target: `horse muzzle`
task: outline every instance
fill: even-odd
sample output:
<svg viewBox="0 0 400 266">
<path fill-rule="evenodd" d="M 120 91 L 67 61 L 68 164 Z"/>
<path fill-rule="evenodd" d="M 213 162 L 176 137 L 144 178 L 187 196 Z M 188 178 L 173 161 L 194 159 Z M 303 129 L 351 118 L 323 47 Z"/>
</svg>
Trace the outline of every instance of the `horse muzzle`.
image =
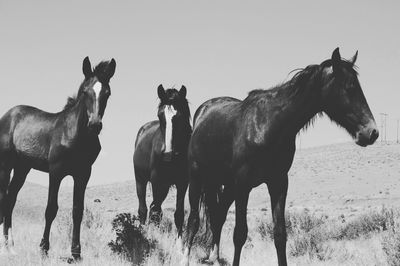
<svg viewBox="0 0 400 266">
<path fill-rule="evenodd" d="M 165 162 L 172 162 L 174 158 L 174 152 L 170 151 L 172 152 L 166 152 L 162 153 L 162 160 Z"/>
<path fill-rule="evenodd" d="M 99 135 L 102 129 L 102 122 L 98 122 L 94 123 L 90 123 L 88 124 L 89 132 L 96 135 Z"/>
<path fill-rule="evenodd" d="M 356 133 L 356 144 L 360 146 L 365 147 L 369 145 L 371 145 L 377 140 L 379 136 L 379 132 L 375 124 L 374 122 L 374 125 L 365 128 Z"/>
</svg>

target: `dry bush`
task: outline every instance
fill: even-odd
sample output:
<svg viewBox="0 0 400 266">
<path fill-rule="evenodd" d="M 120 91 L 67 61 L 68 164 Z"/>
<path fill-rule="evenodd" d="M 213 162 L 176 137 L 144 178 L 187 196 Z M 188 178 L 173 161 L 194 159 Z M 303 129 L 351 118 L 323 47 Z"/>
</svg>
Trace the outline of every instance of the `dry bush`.
<svg viewBox="0 0 400 266">
<path fill-rule="evenodd" d="M 382 248 L 386 256 L 386 260 L 388 264 L 392 266 L 399 265 L 400 265 L 400 215 L 397 211 L 397 213 L 393 215 L 393 210 L 392 212 L 392 216 L 394 217 L 387 231 L 383 236 L 381 242 Z"/>
<path fill-rule="evenodd" d="M 341 216 L 341 221 L 330 219 L 326 216 L 317 216 L 306 211 L 286 214 L 286 226 L 288 238 L 288 254 L 293 257 L 300 257 L 304 256 L 321 261 L 330 260 L 336 252 L 332 246 L 335 246 L 333 241 L 345 241 L 370 238 L 373 235 L 392 228 L 396 219 L 394 211 L 390 209 L 383 208 L 379 211 L 373 211 L 359 216 L 349 221 L 345 221 Z M 400 237 L 393 234 L 388 234 L 384 241 L 383 239 L 385 251 L 389 258 L 393 258 L 393 261 L 398 260 L 400 255 Z M 273 225 L 271 219 L 267 219 L 267 222 L 262 222 L 258 225 L 257 230 L 263 239 L 269 241 L 273 240 Z"/>
<path fill-rule="evenodd" d="M 286 229 L 288 237 L 291 237 L 294 233 L 303 232 L 308 232 L 322 225 L 326 222 L 327 218 L 324 216 L 318 216 L 311 214 L 307 211 L 291 213 L 286 213 L 286 217 L 285 221 Z M 263 239 L 268 239 L 273 240 L 274 235 L 273 232 L 273 224 L 271 219 L 267 219 L 266 223 L 261 221 L 257 229 L 261 235 Z"/>
<path fill-rule="evenodd" d="M 375 233 L 385 231 L 389 228 L 393 227 L 394 221 L 394 211 L 386 209 L 387 208 L 382 208 L 381 211 L 373 211 L 369 213 L 360 216 L 350 221 L 340 228 L 338 235 L 333 238 L 339 240 L 345 239 L 350 240 L 360 238 L 361 236 L 368 237 L 371 233 Z"/>
<path fill-rule="evenodd" d="M 148 238 L 144 229 L 140 222 L 139 218 L 129 213 L 121 213 L 116 216 L 112 222 L 112 227 L 116 235 L 116 239 L 112 241 L 108 244 L 112 251 L 122 256 L 123 256 L 134 264 L 137 265 L 141 264 L 148 255 L 156 249 L 156 241 Z"/>
</svg>

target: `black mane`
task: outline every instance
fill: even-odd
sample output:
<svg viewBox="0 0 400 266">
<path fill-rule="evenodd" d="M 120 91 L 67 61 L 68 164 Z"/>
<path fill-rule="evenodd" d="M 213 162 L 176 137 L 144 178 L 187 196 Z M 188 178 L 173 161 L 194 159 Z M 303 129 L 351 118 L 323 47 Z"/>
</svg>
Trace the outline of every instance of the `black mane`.
<svg viewBox="0 0 400 266">
<path fill-rule="evenodd" d="M 178 111 L 180 111 L 184 117 L 190 121 L 191 117 L 191 115 L 188 100 L 185 98 L 179 98 L 179 100 L 165 101 L 160 101 L 158 105 L 158 108 L 160 108 L 164 105 L 172 104 L 176 105 Z M 167 91 L 170 90 L 177 90 L 173 88 L 170 89 L 167 89 Z M 177 94 L 177 91 L 176 92 Z"/>
<path fill-rule="evenodd" d="M 243 107 L 245 108 L 252 105 L 256 102 L 265 97 L 269 98 L 275 93 L 281 92 L 283 90 L 288 89 L 288 93 L 292 94 L 296 94 L 302 90 L 307 84 L 306 83 L 321 77 L 318 75 L 323 68 L 332 66 L 332 62 L 330 58 L 319 65 L 315 64 L 309 65 L 307 67 L 293 70 L 288 74 L 296 72 L 290 80 L 286 82 L 277 85 L 268 89 L 256 89 L 249 92 L 247 97 L 243 100 Z M 357 68 L 352 62 L 342 58 L 342 67 L 351 74 L 358 75 Z"/>
<path fill-rule="evenodd" d="M 66 110 L 72 108 L 76 104 L 78 100 L 77 99 L 77 95 L 72 95 L 74 96 L 71 96 L 67 98 L 67 102 L 64 107 L 63 110 Z"/>
<path fill-rule="evenodd" d="M 303 69 L 299 69 L 293 70 L 297 71 L 289 81 L 282 83 L 268 89 L 256 89 L 249 92 L 247 97 L 243 101 L 242 107 L 246 110 L 248 106 L 249 107 L 262 100 L 273 98 L 277 93 L 281 93 L 286 92 L 290 94 L 296 94 L 300 91 L 305 87 L 306 83 L 313 79 L 317 78 L 317 75 L 321 69 L 320 65 L 309 65 Z M 294 71 L 289 72 L 291 73 Z"/>
</svg>

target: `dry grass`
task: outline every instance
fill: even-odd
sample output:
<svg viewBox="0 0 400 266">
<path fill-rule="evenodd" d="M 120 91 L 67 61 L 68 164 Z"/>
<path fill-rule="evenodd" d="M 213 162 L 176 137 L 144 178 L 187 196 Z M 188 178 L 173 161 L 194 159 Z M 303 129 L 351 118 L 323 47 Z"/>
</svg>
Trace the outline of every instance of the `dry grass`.
<svg viewBox="0 0 400 266">
<path fill-rule="evenodd" d="M 13 225 L 14 229 L 15 248 L 18 253 L 16 256 L 8 255 L 2 255 L 0 265 L 7 265 L 11 266 L 24 265 L 68 265 L 63 259 L 70 256 L 70 252 L 72 225 L 71 211 L 66 209 L 61 209 L 58 214 L 53 224 L 50 239 L 50 249 L 48 258 L 42 259 L 39 250 L 39 243 L 42 236 L 44 225 L 44 220 L 43 215 L 36 212 L 31 212 L 30 209 L 19 209 L 14 215 Z M 84 213 L 84 218 L 82 224 L 81 236 L 82 252 L 83 259 L 80 265 L 131 265 L 120 256 L 113 253 L 107 245 L 108 241 L 114 237 L 111 228 L 111 224 L 106 221 L 101 213 L 92 212 L 87 208 Z"/>
<path fill-rule="evenodd" d="M 360 150 L 351 144 L 335 145 L 298 151 L 290 175 L 290 182 L 287 204 L 287 218 L 288 237 L 287 250 L 289 265 L 400 265 L 400 188 L 398 177 L 400 173 L 400 153 L 398 144 L 383 145 L 379 143 L 370 148 Z M 0 265 L 67 265 L 60 257 L 70 256 L 72 188 L 61 190 L 59 198 L 60 209 L 51 231 L 49 259 L 42 260 L 39 253 L 39 244 L 44 228 L 44 211 L 47 199 L 47 188 L 31 184 L 25 184 L 19 196 L 14 215 L 13 225 L 15 242 L 18 256 L 0 256 Z M 116 241 L 116 232 L 112 230 L 112 220 L 119 213 L 137 213 L 137 204 L 134 181 L 116 184 L 91 187 L 87 189 L 85 202 L 87 207 L 84 214 L 81 238 L 83 261 L 78 265 L 132 265 L 131 258 L 123 254 L 113 253 L 108 245 L 112 241 Z M 270 216 L 268 191 L 265 185 L 253 190 L 250 196 L 248 211 L 249 235 L 242 252 L 242 265 L 277 265 L 276 253 L 272 238 L 272 226 Z M 146 254 L 142 265 L 180 265 L 182 257 L 177 245 L 175 229 L 172 218 L 175 205 L 175 190 L 168 195 L 163 205 L 164 215 L 160 228 L 146 225 L 140 232 L 141 237 L 155 246 L 138 253 Z M 234 206 L 229 212 L 222 234 L 221 247 L 221 257 L 230 263 L 233 257 Z M 191 258 L 191 265 L 201 265 L 200 260 L 206 256 L 208 237 L 203 235 L 204 229 L 196 238 Z M 151 195 L 149 191 L 147 201 L 151 203 Z M 100 203 L 94 203 L 94 199 L 99 199 Z M 383 204 L 389 208 L 380 208 Z"/>
<path fill-rule="evenodd" d="M 343 216 L 332 218 L 311 213 L 307 211 L 292 212 L 287 215 L 288 247 L 287 247 L 289 263 L 293 265 L 398 265 L 400 258 L 400 211 L 383 208 L 381 210 L 373 211 L 348 219 Z M 141 229 L 133 215 L 119 216 L 121 222 L 117 226 L 124 241 L 116 239 L 116 232 L 112 230 L 111 220 L 102 213 L 86 209 L 82 226 L 82 242 L 83 260 L 79 265 L 137 265 L 136 256 L 144 256 L 141 265 L 180 265 L 182 258 L 179 250 L 171 211 L 166 211 L 159 227 L 152 225 L 147 225 Z M 61 258 L 69 255 L 72 226 L 70 210 L 61 208 L 53 226 L 51 236 L 51 247 L 48 259 L 42 259 L 39 254 L 38 244 L 43 230 L 43 221 L 35 211 L 18 211 L 14 223 L 16 248 L 20 255 L 3 257 L 1 263 L 5 265 L 62 265 L 66 264 Z M 246 265 L 259 265 L 261 261 L 273 266 L 277 264 L 276 256 L 272 236 L 272 226 L 269 216 L 264 213 L 265 217 L 255 219 L 249 219 L 249 235 L 242 253 L 242 262 Z M 234 249 L 232 241 L 233 227 L 232 211 L 223 230 L 221 249 L 223 263 L 232 259 Z M 205 231 L 203 227 L 196 238 L 191 258 L 191 265 L 200 265 L 202 260 L 206 255 L 207 244 L 210 240 L 203 235 Z M 128 242 L 127 248 L 113 249 L 117 253 L 112 252 L 109 243 L 113 241 L 123 247 Z M 130 250 L 137 252 L 126 253 Z"/>
</svg>

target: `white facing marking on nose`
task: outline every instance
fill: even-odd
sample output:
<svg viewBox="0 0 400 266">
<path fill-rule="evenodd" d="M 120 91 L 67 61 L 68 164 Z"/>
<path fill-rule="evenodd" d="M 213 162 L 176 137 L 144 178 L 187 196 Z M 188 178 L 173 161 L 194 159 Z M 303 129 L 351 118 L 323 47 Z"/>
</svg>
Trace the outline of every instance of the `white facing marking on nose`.
<svg viewBox="0 0 400 266">
<path fill-rule="evenodd" d="M 176 114 L 177 112 L 175 108 L 171 105 L 166 105 L 164 109 L 164 114 L 166 122 L 165 137 L 165 152 L 171 152 L 172 150 L 172 134 L 173 130 L 172 119 Z"/>
</svg>

